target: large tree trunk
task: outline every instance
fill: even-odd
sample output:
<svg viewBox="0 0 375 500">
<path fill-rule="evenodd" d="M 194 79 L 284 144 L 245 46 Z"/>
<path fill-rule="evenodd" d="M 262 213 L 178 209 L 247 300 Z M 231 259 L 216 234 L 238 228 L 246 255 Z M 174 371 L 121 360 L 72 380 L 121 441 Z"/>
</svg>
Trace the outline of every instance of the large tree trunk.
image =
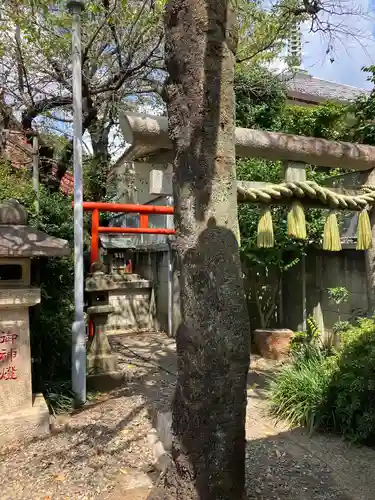
<svg viewBox="0 0 375 500">
<path fill-rule="evenodd" d="M 88 128 L 90 135 L 93 151 L 93 155 L 90 161 L 87 183 L 88 183 L 87 187 L 92 201 L 104 201 L 107 191 L 107 186 L 110 162 L 109 147 L 109 135 L 111 124 L 106 125 L 96 118 Z"/>
<path fill-rule="evenodd" d="M 238 242 L 237 206 L 235 184 L 234 120 L 234 51 L 236 44 L 234 33 L 235 19 L 230 9 L 228 0 L 176 0 L 168 2 L 165 25 L 166 31 L 166 62 L 170 77 L 167 88 L 169 124 L 174 151 L 174 197 L 177 234 L 176 246 L 179 258 L 182 313 L 182 322 L 177 331 L 178 378 L 173 407 L 173 452 L 174 466 L 166 474 L 163 489 L 149 498 L 171 498 L 185 500 L 242 500 L 244 493 L 246 382 L 249 365 L 250 329 L 242 279 Z"/>
</svg>

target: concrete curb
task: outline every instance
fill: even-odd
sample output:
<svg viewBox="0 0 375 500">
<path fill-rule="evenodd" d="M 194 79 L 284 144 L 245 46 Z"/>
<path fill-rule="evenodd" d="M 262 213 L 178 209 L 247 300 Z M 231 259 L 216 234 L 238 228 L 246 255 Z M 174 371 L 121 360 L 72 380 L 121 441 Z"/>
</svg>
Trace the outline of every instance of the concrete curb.
<svg viewBox="0 0 375 500">
<path fill-rule="evenodd" d="M 172 415 L 171 411 L 163 412 L 157 409 L 154 409 L 152 417 L 152 423 L 153 427 L 147 437 L 149 445 L 151 449 L 154 461 L 153 464 L 158 471 L 164 473 L 167 467 L 171 463 L 172 437 Z"/>
</svg>

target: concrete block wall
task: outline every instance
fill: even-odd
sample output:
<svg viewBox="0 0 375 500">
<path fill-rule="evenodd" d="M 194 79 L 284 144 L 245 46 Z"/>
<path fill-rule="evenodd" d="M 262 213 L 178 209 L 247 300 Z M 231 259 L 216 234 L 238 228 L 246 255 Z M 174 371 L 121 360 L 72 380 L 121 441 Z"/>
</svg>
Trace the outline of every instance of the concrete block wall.
<svg viewBox="0 0 375 500">
<path fill-rule="evenodd" d="M 123 290 L 121 289 L 109 291 L 108 304 L 114 307 L 114 312 L 109 315 L 105 330 L 115 333 L 121 330 L 121 332 L 143 330 L 154 330 L 156 326 L 155 319 L 155 305 L 153 291 L 149 286 L 144 288 L 138 288 Z"/>
<path fill-rule="evenodd" d="M 367 313 L 367 295 L 364 253 L 353 250 L 345 250 L 336 253 L 317 250 L 310 250 L 306 258 L 306 314 L 315 318 L 325 338 L 330 339 L 333 325 L 338 321 L 337 308 L 335 303 L 329 299 L 328 288 L 345 287 L 349 292 L 349 301 L 340 306 L 341 321 L 352 319 L 356 315 Z M 143 278 L 152 281 L 155 298 L 155 322 L 161 330 L 168 332 L 168 251 L 158 252 L 138 252 L 136 258 L 135 271 Z M 283 322 L 280 326 L 297 331 L 303 330 L 302 274 L 303 270 L 300 262 L 284 275 L 282 292 Z M 180 312 L 179 273 L 177 261 L 174 253 L 173 258 L 172 289 L 173 335 L 175 335 L 181 320 Z M 253 318 L 252 329 L 259 327 Z"/>
<path fill-rule="evenodd" d="M 152 282 L 155 299 L 156 321 L 160 329 L 168 333 L 168 251 L 138 252 L 135 257 L 134 271 L 143 278 Z M 172 252 L 172 262 L 173 266 L 172 277 L 172 333 L 174 337 L 181 320 L 180 314 L 179 276 L 177 263 L 174 252 Z"/>
<path fill-rule="evenodd" d="M 325 330 L 330 331 L 335 323 L 338 319 L 338 310 L 337 306 L 333 301 L 329 299 L 328 289 L 336 287 L 345 287 L 349 292 L 349 299 L 347 302 L 340 304 L 340 317 L 341 321 L 350 321 L 355 316 L 361 314 L 366 314 L 368 305 L 364 252 L 358 252 L 354 250 L 345 250 L 338 254 L 333 254 L 329 255 L 329 252 L 324 252 L 322 260 L 322 281 L 323 285 L 322 302 L 322 311 Z"/>
<path fill-rule="evenodd" d="M 326 252 L 319 250 L 310 250 L 306 258 L 306 314 L 314 316 L 325 338 L 330 339 L 332 335 L 332 328 L 338 320 L 338 312 L 337 305 L 329 297 L 328 288 L 345 287 L 349 293 L 349 301 L 340 305 L 340 315 L 341 321 L 350 321 L 354 316 L 367 314 L 368 302 L 364 252 L 349 249 L 345 249 L 340 252 Z M 298 264 L 284 275 L 283 286 L 283 301 L 285 326 L 295 331 L 302 329 L 302 316 L 303 312 L 302 295 L 302 268 Z"/>
</svg>

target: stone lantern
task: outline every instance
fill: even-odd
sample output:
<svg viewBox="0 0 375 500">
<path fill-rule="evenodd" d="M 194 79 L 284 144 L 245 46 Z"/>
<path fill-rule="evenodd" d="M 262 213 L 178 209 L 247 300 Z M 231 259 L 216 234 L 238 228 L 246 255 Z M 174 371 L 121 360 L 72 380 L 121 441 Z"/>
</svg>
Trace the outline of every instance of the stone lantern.
<svg viewBox="0 0 375 500">
<path fill-rule="evenodd" d="M 0 204 L 0 444 L 15 439 L 34 436 L 41 433 L 49 432 L 49 413 L 43 395 L 32 395 L 29 317 L 29 308 L 40 302 L 40 288 L 31 286 L 30 272 L 32 259 L 36 257 L 59 257 L 69 254 L 70 248 L 65 240 L 52 237 L 27 225 L 27 213 L 24 207 L 15 200 L 10 200 Z"/>
</svg>

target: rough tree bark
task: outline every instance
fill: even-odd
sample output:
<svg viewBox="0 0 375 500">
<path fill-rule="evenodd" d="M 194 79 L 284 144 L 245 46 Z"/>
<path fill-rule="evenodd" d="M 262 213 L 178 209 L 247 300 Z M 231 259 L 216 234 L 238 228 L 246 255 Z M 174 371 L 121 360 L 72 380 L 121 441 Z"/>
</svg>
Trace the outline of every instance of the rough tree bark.
<svg viewBox="0 0 375 500">
<path fill-rule="evenodd" d="M 88 188 L 92 201 L 103 201 L 105 198 L 107 190 L 107 181 L 110 165 L 109 142 L 109 133 L 113 122 L 106 124 L 96 118 L 88 128 L 90 135 L 93 151 L 93 157 L 91 158 L 90 177 L 88 183 Z"/>
<path fill-rule="evenodd" d="M 151 494 L 150 499 L 217 500 L 242 500 L 244 492 L 246 384 L 249 365 L 250 331 L 242 279 L 238 242 L 237 202 L 235 184 L 234 111 L 235 19 L 228 0 L 174 0 L 168 2 L 165 20 L 166 42 L 166 62 L 170 77 L 167 85 L 169 126 L 174 152 L 174 199 L 177 234 L 176 247 L 179 259 L 182 312 L 182 321 L 177 333 L 178 378 L 173 405 L 173 466 L 166 474 L 161 489 Z"/>
</svg>

